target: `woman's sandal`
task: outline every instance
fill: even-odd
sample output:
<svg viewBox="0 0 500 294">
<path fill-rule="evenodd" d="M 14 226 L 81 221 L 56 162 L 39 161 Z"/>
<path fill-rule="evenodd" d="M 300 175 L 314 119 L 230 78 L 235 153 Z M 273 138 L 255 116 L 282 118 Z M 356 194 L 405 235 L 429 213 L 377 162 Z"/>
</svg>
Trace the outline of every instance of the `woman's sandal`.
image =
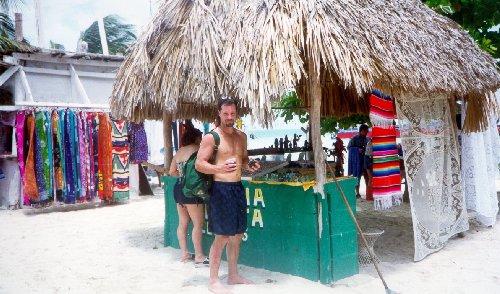
<svg viewBox="0 0 500 294">
<path fill-rule="evenodd" d="M 210 263 L 209 264 L 209 259 L 207 256 L 204 260 L 199 262 L 195 262 L 195 268 L 209 267 Z"/>
<path fill-rule="evenodd" d="M 195 258 L 195 254 L 193 253 L 189 253 L 189 255 L 185 258 L 181 259 L 181 262 L 187 263 L 185 262 L 193 261 Z"/>
</svg>

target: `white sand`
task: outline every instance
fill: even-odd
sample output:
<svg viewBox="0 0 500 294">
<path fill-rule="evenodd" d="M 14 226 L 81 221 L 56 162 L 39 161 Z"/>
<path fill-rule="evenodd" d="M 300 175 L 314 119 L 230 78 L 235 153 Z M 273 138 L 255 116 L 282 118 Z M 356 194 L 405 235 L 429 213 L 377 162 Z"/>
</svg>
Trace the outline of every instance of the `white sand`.
<svg viewBox="0 0 500 294">
<path fill-rule="evenodd" d="M 161 195 L 147 198 L 133 198 L 128 204 L 65 212 L 55 212 L 31 215 L 25 210 L 0 210 L 0 293 L 207 293 L 208 268 L 195 269 L 193 263 L 178 262 L 179 250 L 163 247 L 164 202 Z M 473 222 L 464 239 L 455 238 L 442 250 L 417 263 L 413 262 L 413 237 L 408 205 L 382 213 L 371 210 L 371 203 L 361 202 L 358 209 L 359 218 L 364 227 L 369 226 L 383 228 L 385 232 L 377 243 L 375 250 L 382 261 L 381 267 L 390 288 L 401 293 L 500 293 L 500 225 L 490 228 L 484 228 Z M 236 293 L 385 293 L 373 267 L 362 267 L 358 275 L 336 282 L 333 288 L 297 277 L 241 266 L 242 274 L 254 280 L 257 285 L 229 287 Z M 226 272 L 227 265 L 222 263 L 222 273 Z"/>
</svg>

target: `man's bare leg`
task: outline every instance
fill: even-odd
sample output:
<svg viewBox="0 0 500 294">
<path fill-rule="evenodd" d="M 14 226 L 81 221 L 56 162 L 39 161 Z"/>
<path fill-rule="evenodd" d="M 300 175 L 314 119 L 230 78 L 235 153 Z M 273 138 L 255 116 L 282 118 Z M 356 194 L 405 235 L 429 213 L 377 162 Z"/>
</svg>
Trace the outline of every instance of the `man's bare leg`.
<svg viewBox="0 0 500 294">
<path fill-rule="evenodd" d="M 232 293 L 224 287 L 220 281 L 219 274 L 218 276 L 220 266 L 222 253 L 229 239 L 227 236 L 216 235 L 210 250 L 209 256 L 210 264 L 210 279 L 208 287 L 209 291 L 214 293 L 221 294 Z"/>
<path fill-rule="evenodd" d="M 226 252 L 228 263 L 228 279 L 227 283 L 230 285 L 239 284 L 253 284 L 253 282 L 239 275 L 237 265 L 240 249 L 241 240 L 242 238 L 242 234 L 238 234 L 230 237 L 227 245 Z"/>
</svg>

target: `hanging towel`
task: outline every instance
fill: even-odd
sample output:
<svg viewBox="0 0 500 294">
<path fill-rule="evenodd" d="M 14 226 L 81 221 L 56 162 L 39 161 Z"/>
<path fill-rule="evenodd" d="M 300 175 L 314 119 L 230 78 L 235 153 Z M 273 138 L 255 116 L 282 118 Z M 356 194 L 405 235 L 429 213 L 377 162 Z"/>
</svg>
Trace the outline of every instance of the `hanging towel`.
<svg viewBox="0 0 500 294">
<path fill-rule="evenodd" d="M 398 151 L 396 141 L 396 130 L 394 126 L 388 127 L 372 127 L 373 163 L 373 181 L 372 185 L 375 209 L 386 209 L 391 207 L 394 205 L 400 205 L 402 202 L 401 181 Z"/>
</svg>

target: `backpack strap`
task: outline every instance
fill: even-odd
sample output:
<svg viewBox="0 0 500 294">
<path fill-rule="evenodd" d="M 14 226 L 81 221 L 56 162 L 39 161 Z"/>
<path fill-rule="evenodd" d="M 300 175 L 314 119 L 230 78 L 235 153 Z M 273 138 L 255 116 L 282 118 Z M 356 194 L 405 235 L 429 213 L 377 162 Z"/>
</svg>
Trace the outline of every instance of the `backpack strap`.
<svg viewBox="0 0 500 294">
<path fill-rule="evenodd" d="M 209 132 L 214 137 L 215 143 L 215 151 L 219 150 L 218 149 L 218 147 L 220 143 L 220 137 L 218 133 L 213 130 Z"/>
</svg>

